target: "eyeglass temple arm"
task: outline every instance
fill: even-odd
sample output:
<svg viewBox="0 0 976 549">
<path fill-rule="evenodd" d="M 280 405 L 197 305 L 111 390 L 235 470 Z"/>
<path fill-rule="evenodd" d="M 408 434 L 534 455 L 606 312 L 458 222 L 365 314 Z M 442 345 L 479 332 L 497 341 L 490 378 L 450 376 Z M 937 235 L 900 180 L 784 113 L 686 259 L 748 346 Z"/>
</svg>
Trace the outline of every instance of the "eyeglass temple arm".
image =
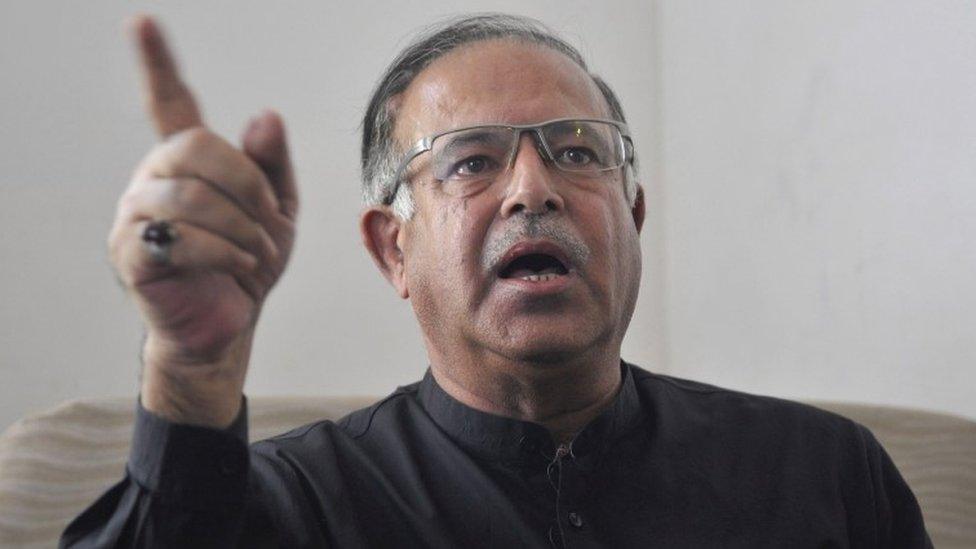
<svg viewBox="0 0 976 549">
<path fill-rule="evenodd" d="M 428 136 L 417 141 L 406 153 L 403 160 L 398 167 L 394 177 L 393 187 L 387 195 L 383 202 L 384 205 L 390 206 L 394 201 L 402 182 L 403 177 L 403 173 L 411 161 L 419 155 L 431 149 L 433 140 L 433 136 Z"/>
</svg>

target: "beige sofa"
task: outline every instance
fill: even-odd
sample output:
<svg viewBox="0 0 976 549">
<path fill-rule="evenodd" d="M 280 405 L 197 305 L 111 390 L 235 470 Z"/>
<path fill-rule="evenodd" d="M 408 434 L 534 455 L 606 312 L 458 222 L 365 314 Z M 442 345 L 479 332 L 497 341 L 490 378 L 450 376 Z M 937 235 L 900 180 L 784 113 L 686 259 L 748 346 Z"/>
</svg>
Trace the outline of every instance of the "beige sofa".
<svg viewBox="0 0 976 549">
<path fill-rule="evenodd" d="M 131 398 L 72 401 L 41 414 L 19 420 L 0 436 L 0 547 L 55 547 L 59 535 L 69 521 L 123 475 L 132 426 L 134 402 Z M 936 548 L 976 548 L 976 422 L 947 415 L 899 408 L 818 402 L 817 406 L 840 413 L 870 427 L 887 449 L 918 497 Z M 291 428 L 323 418 L 336 419 L 350 411 L 371 404 L 373 397 L 313 398 L 254 397 L 249 399 L 251 440 L 257 440 L 278 434 Z"/>
</svg>

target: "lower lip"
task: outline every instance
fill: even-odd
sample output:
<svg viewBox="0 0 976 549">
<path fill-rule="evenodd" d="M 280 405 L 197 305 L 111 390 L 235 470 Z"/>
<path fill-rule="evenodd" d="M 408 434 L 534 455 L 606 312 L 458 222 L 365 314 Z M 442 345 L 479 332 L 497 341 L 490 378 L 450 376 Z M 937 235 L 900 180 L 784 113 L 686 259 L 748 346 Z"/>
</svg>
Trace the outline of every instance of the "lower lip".
<svg viewBox="0 0 976 549">
<path fill-rule="evenodd" d="M 520 278 L 502 278 L 498 280 L 506 286 L 513 288 L 521 292 L 537 295 L 546 294 L 553 294 L 565 290 L 571 283 L 574 277 L 574 272 L 568 272 L 567 274 L 559 275 L 549 280 L 541 281 L 533 281 Z"/>
</svg>

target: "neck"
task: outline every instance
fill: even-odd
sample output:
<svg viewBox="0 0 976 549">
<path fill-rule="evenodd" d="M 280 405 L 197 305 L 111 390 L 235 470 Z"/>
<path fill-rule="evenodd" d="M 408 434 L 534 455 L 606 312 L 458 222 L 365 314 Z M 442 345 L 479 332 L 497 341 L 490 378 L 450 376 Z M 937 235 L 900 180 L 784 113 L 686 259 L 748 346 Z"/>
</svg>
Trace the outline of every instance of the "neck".
<svg viewBox="0 0 976 549">
<path fill-rule="evenodd" d="M 599 360 L 575 360 L 557 364 L 506 360 L 499 357 L 487 360 L 488 364 L 465 364 L 460 362 L 431 360 L 431 371 L 439 386 L 452 397 L 470 407 L 484 412 L 540 424 L 547 428 L 557 443 L 568 442 L 593 419 L 599 415 L 614 398 L 621 382 L 619 351 Z"/>
</svg>

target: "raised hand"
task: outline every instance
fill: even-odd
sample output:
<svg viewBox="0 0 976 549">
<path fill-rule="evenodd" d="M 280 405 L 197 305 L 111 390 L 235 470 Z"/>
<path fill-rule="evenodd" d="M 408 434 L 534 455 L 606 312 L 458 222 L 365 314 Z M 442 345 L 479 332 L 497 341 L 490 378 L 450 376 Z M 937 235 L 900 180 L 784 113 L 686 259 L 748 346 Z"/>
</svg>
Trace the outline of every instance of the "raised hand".
<svg viewBox="0 0 976 549">
<path fill-rule="evenodd" d="M 238 149 L 205 127 L 196 101 L 182 79 L 158 27 L 149 17 L 139 17 L 131 24 L 143 74 L 146 108 L 161 140 L 140 163 L 120 200 L 109 240 L 110 257 L 121 281 L 138 303 L 148 333 L 143 351 L 142 404 L 149 410 L 175 421 L 223 427 L 229 424 L 237 414 L 256 323 L 265 297 L 283 272 L 293 245 L 298 199 L 281 117 L 271 111 L 260 114 L 247 125 Z M 148 225 L 159 227 L 162 220 L 175 240 L 154 250 L 144 239 Z"/>
</svg>

